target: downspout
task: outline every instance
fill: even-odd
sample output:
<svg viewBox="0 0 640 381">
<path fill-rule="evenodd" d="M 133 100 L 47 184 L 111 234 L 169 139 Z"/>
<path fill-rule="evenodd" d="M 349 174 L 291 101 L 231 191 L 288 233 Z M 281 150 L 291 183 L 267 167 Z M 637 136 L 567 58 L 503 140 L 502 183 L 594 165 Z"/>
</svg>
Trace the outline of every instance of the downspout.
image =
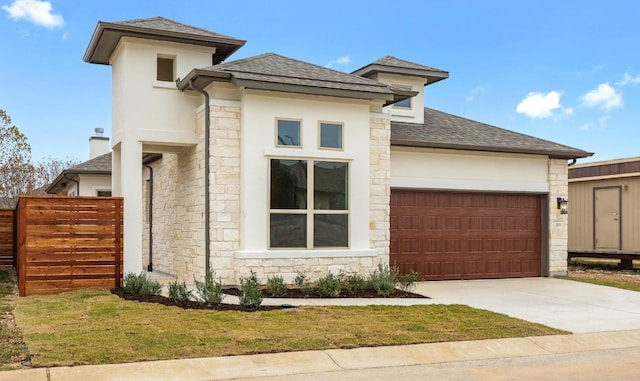
<svg viewBox="0 0 640 381">
<path fill-rule="evenodd" d="M 148 188 L 149 193 L 148 196 L 148 201 L 149 235 L 149 263 L 147 267 L 148 272 L 153 272 L 153 183 L 154 175 L 153 168 L 149 165 L 145 165 L 149 170 L 150 175 L 148 181 L 149 181 Z"/>
<path fill-rule="evenodd" d="M 64 175 L 63 178 L 64 179 L 75 182 L 76 184 L 76 196 L 80 196 L 79 181 L 76 180 L 71 178 L 66 177 L 66 175 Z"/>
<path fill-rule="evenodd" d="M 210 101 L 209 94 L 201 88 L 195 87 L 192 78 L 189 82 L 189 88 L 203 95 L 205 102 L 205 146 L 204 150 L 205 162 L 205 182 L 204 186 L 205 198 L 205 222 L 204 220 L 205 228 L 205 274 L 210 273 L 210 197 L 209 186 L 210 164 L 210 115 Z"/>
<path fill-rule="evenodd" d="M 568 165 L 569 167 L 575 165 L 577 161 L 576 157 L 575 159 L 574 157 L 570 163 L 568 163 Z"/>
</svg>

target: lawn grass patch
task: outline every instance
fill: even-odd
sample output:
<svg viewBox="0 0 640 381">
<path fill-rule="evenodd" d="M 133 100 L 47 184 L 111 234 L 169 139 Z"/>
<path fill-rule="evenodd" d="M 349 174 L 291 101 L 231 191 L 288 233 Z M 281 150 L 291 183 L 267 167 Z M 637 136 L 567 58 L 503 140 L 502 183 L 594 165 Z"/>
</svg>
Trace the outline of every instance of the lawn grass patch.
<svg viewBox="0 0 640 381">
<path fill-rule="evenodd" d="M 460 305 L 384 306 L 350 307 L 310 307 L 254 312 L 191 310 L 154 304 L 123 300 L 105 290 L 82 290 L 51 296 L 33 296 L 19 299 L 15 312 L 18 323 L 23 330 L 35 366 L 95 364 L 262 353 L 407 344 L 559 334 L 566 332 L 487 311 Z"/>
<path fill-rule="evenodd" d="M 577 275 L 568 276 L 560 277 L 558 278 L 599 285 L 619 288 L 634 291 L 640 292 L 640 284 L 636 282 L 628 281 L 623 280 L 625 279 L 611 280 L 607 280 L 585 277 Z"/>
</svg>

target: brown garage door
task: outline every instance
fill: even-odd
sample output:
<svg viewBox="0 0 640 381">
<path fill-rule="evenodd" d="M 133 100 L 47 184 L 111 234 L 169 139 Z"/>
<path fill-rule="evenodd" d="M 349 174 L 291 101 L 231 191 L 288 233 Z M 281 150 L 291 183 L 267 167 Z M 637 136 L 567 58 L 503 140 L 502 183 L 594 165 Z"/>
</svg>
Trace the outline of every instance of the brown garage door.
<svg viewBox="0 0 640 381">
<path fill-rule="evenodd" d="M 500 278 L 541 276 L 541 195 L 492 194 L 391 190 L 391 234 L 390 261 L 400 267 L 401 272 L 418 271 L 427 280 Z"/>
</svg>

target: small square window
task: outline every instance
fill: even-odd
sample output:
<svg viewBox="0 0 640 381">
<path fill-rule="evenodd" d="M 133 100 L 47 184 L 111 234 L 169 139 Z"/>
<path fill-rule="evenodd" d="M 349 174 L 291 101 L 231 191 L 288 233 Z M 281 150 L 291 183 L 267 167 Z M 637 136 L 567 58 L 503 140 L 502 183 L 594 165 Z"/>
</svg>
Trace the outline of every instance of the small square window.
<svg viewBox="0 0 640 381">
<path fill-rule="evenodd" d="M 401 101 L 395 103 L 392 105 L 396 108 L 411 109 L 412 105 L 411 100 L 411 98 L 408 98 Z M 399 86 L 397 85 L 395 86 L 404 90 L 411 90 L 413 89 L 409 86 Z"/>
<path fill-rule="evenodd" d="M 277 120 L 277 146 L 290 146 L 301 147 L 301 140 L 300 121 L 290 120 Z"/>
<path fill-rule="evenodd" d="M 157 81 L 164 81 L 173 82 L 175 78 L 174 71 L 174 58 L 157 57 Z"/>
<path fill-rule="evenodd" d="M 327 123 L 320 123 L 320 147 L 322 148 L 343 149 L 343 139 L 342 126 L 341 124 Z"/>
</svg>

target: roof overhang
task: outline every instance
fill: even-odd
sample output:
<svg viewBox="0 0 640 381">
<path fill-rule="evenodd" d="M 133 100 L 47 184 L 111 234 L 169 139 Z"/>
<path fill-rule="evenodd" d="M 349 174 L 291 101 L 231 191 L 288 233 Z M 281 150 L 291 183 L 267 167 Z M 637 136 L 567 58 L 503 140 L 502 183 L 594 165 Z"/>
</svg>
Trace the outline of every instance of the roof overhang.
<svg viewBox="0 0 640 381">
<path fill-rule="evenodd" d="M 66 186 L 66 181 L 73 181 L 77 182 L 80 175 L 99 175 L 110 176 L 112 171 L 96 170 L 88 170 L 68 169 L 61 172 L 52 183 L 45 188 L 45 192 L 48 194 L 55 194 L 59 191 Z"/>
<path fill-rule="evenodd" d="M 447 71 L 439 70 L 431 70 L 412 68 L 404 68 L 373 63 L 355 71 L 352 74 L 369 78 L 378 73 L 382 73 L 395 74 L 423 78 L 427 80 L 426 85 L 434 83 L 449 77 L 449 73 Z"/>
<path fill-rule="evenodd" d="M 122 37 L 131 37 L 157 40 L 202 46 L 212 47 L 216 47 L 216 61 L 222 61 L 228 57 L 245 44 L 246 41 L 226 37 L 208 36 L 203 36 L 173 31 L 160 30 L 136 26 L 99 21 L 84 56 L 84 61 L 91 63 L 109 65 L 110 59 L 119 42 Z"/>
<path fill-rule="evenodd" d="M 576 150 L 574 151 L 562 151 L 542 150 L 513 147 L 485 146 L 477 145 L 468 145 L 448 143 L 420 142 L 397 139 L 391 138 L 391 146 L 398 146 L 424 148 L 446 149 L 470 151 L 480 151 L 485 152 L 508 153 L 527 154 L 538 155 L 543 155 L 553 159 L 563 159 L 570 160 L 589 157 L 594 154 L 590 152 Z"/>
</svg>

